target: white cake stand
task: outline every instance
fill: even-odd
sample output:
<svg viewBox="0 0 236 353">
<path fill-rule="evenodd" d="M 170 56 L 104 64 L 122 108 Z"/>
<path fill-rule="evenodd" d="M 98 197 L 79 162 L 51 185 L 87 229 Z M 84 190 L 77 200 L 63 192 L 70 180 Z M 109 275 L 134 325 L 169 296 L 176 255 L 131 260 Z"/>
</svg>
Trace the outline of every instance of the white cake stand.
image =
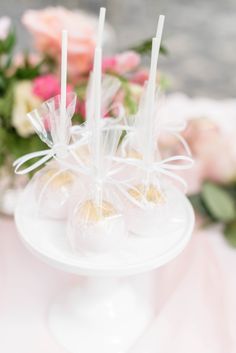
<svg viewBox="0 0 236 353">
<path fill-rule="evenodd" d="M 120 251 L 112 254 L 100 255 L 86 257 L 75 255 L 69 247 L 65 235 L 65 222 L 59 221 L 45 220 L 35 216 L 35 205 L 32 196 L 31 188 L 27 187 L 21 197 L 15 213 L 16 224 L 22 239 L 26 246 L 36 255 L 51 265 L 68 272 L 84 276 L 78 286 L 68 289 L 64 293 L 60 293 L 50 310 L 49 317 L 49 326 L 55 337 L 71 353 L 126 353 L 144 331 L 153 318 L 154 309 L 144 293 L 133 286 L 129 276 L 153 270 L 167 263 L 177 256 L 185 247 L 191 237 L 194 224 L 194 217 L 192 208 L 185 196 L 174 188 L 169 188 L 168 195 L 170 202 L 170 219 L 165 226 L 155 238 L 135 236 L 131 234 Z"/>
</svg>

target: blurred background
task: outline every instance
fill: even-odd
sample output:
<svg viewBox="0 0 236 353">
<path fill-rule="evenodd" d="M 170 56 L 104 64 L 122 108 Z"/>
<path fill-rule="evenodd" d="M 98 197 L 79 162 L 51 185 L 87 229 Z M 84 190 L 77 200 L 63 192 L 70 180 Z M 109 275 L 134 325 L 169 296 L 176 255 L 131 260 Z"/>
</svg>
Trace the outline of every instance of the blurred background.
<svg viewBox="0 0 236 353">
<path fill-rule="evenodd" d="M 234 74 L 236 63 L 236 0 L 190 0 L 111 0 L 69 0 L 65 1 L 47 0 L 9 0 L 0 2 L 0 16 L 7 15 L 11 17 L 17 29 L 18 37 L 18 48 L 29 47 L 30 35 L 21 24 L 21 16 L 26 9 L 36 9 L 48 6 L 62 5 L 71 9 L 75 8 L 87 10 L 97 14 L 100 6 L 107 6 L 107 18 L 116 31 L 116 44 L 118 49 L 125 49 L 153 35 L 156 29 L 157 16 L 162 13 L 166 15 L 166 22 L 164 34 L 164 42 L 169 50 L 169 55 L 161 59 L 161 69 L 166 71 L 171 79 L 171 91 L 181 91 L 191 96 L 206 96 L 216 98 L 235 97 L 236 78 Z"/>
</svg>

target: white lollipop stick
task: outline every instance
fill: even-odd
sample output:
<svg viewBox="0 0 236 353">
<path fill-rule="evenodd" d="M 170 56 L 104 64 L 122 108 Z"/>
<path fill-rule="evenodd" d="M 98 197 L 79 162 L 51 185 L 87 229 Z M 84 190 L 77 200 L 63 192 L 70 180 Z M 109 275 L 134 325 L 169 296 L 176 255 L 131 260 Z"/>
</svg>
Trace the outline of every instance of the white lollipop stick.
<svg viewBox="0 0 236 353">
<path fill-rule="evenodd" d="M 161 15 L 159 17 L 158 23 L 156 36 L 152 41 L 152 48 L 151 61 L 149 77 L 148 84 L 151 95 L 150 99 L 151 99 L 155 98 L 156 80 L 157 70 L 157 66 L 159 55 L 160 48 L 164 24 L 165 16 Z"/>
<path fill-rule="evenodd" d="M 101 71 L 101 67 L 100 69 L 101 63 L 98 62 L 101 61 L 101 54 L 98 54 L 98 50 L 97 53 L 95 48 L 94 60 L 93 69 L 92 83 L 91 86 L 92 95 L 92 99 L 94 102 L 94 113 L 96 110 L 96 103 L 99 104 L 96 100 L 95 93 L 95 81 L 96 83 L 99 78 L 95 75 L 99 75 L 98 71 Z M 101 48 L 102 46 L 102 38 L 105 20 L 106 9 L 102 7 L 103 8 L 100 8 L 99 18 L 98 29 L 98 33 L 96 45 L 96 48 Z M 96 74 L 95 73 L 96 70 Z"/>
<path fill-rule="evenodd" d="M 95 142 L 94 140 L 95 146 L 94 150 L 95 152 L 95 163 L 97 171 L 98 172 L 99 172 L 100 166 L 100 130 L 101 108 L 101 62 L 102 52 L 101 48 L 95 48 L 94 67 L 94 114 L 95 134 L 94 139 L 95 137 Z"/>
<path fill-rule="evenodd" d="M 105 8 L 101 8 L 100 10 L 98 32 L 97 44 L 96 46 L 94 59 L 93 76 L 92 88 L 94 91 L 94 141 L 91 142 L 94 143 L 94 149 L 93 147 L 94 154 L 95 172 L 97 177 L 100 178 L 101 174 L 101 130 L 100 126 L 101 114 L 101 90 L 102 68 L 102 48 L 101 50 L 103 32 L 105 19 L 105 12 L 106 12 Z M 100 191 L 98 190 L 96 195 L 97 203 L 100 204 L 101 200 L 101 196 L 102 190 Z"/>
<path fill-rule="evenodd" d="M 98 29 L 98 35 L 97 40 L 96 47 L 102 47 L 102 39 L 104 27 L 105 19 L 106 9 L 102 7 L 103 8 L 100 8 L 99 20 Z"/>
<path fill-rule="evenodd" d="M 153 143 L 153 134 L 154 130 L 153 121 L 153 113 L 155 98 L 156 84 L 157 66 L 162 35 L 165 17 L 162 15 L 159 17 L 157 31 L 157 36 L 152 39 L 152 45 L 151 62 L 150 69 L 149 78 L 147 86 L 146 105 L 147 123 L 146 127 L 147 147 L 146 152 L 144 156 L 144 160 L 149 164 L 153 162 L 152 160 L 153 156 L 152 157 Z"/>
<path fill-rule="evenodd" d="M 160 15 L 158 21 L 157 31 L 156 34 L 156 39 L 157 37 L 159 41 L 159 45 L 158 52 L 159 53 L 160 46 L 161 44 L 162 34 L 164 26 L 165 17 L 164 15 Z"/>
<path fill-rule="evenodd" d="M 60 116 L 62 124 L 63 129 L 64 128 L 66 119 L 67 118 L 66 107 L 67 84 L 67 49 L 68 37 L 68 33 L 65 29 L 62 32 L 62 36 L 61 55 L 61 86 L 60 105 Z"/>
<path fill-rule="evenodd" d="M 104 26 L 105 20 L 106 9 L 102 7 L 103 8 L 100 8 L 99 18 L 98 29 L 98 33 L 96 45 L 96 48 L 101 48 L 102 46 L 102 38 Z M 95 57 L 99 55 L 97 54 L 96 56 L 96 49 L 95 52 L 94 56 L 93 73 L 92 82 L 91 86 L 92 98 L 93 102 L 95 99 L 95 92 L 94 94 L 95 86 L 95 82 L 96 80 L 94 72 L 95 70 L 95 61 L 98 59 L 99 61 L 99 58 L 97 58 Z M 98 63 L 97 64 L 99 67 Z M 94 105 L 95 107 L 95 102 Z M 94 110 L 95 112 L 95 109 Z"/>
</svg>

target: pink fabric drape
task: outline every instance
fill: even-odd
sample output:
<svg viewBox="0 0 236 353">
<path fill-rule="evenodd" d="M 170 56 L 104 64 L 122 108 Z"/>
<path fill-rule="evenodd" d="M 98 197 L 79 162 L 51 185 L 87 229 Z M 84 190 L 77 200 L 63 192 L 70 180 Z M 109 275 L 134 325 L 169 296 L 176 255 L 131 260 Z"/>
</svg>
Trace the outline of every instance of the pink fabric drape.
<svg viewBox="0 0 236 353">
<path fill-rule="evenodd" d="M 192 240 L 184 252 L 172 262 L 158 270 L 153 272 L 153 281 L 157 283 L 155 295 L 157 312 L 154 320 L 143 334 L 129 351 L 129 353 L 190 353 L 236 353 L 236 250 L 231 249 L 225 242 L 218 228 L 212 228 L 206 231 L 196 231 Z M 20 242 L 14 223 L 11 219 L 0 219 L 0 352 L 7 353 L 67 353 L 64 349 L 55 342 L 48 329 L 46 320 L 48 308 L 59 290 L 72 282 L 77 281 L 77 277 L 58 271 L 43 263 L 28 252 Z"/>
</svg>

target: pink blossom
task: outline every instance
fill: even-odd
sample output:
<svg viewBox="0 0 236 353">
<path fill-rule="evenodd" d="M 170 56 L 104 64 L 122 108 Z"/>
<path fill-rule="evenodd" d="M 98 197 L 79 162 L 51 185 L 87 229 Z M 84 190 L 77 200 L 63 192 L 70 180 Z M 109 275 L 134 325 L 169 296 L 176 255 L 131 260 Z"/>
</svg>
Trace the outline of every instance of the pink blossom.
<svg viewBox="0 0 236 353">
<path fill-rule="evenodd" d="M 10 31 L 11 27 L 11 19 L 9 17 L 5 16 L 4 16 L 0 18 L 0 40 L 3 41 L 6 39 Z"/>
<path fill-rule="evenodd" d="M 105 57 L 103 60 L 103 71 L 108 72 L 110 71 L 121 75 L 129 72 L 137 68 L 140 63 L 140 56 L 136 53 L 132 51 L 129 51 L 109 57 Z"/>
<path fill-rule="evenodd" d="M 144 84 L 148 79 L 149 75 L 149 71 L 147 69 L 143 68 L 141 68 L 141 69 L 134 73 L 134 74 L 131 79 L 132 82 L 140 85 L 144 85 Z"/>
<path fill-rule="evenodd" d="M 191 148 L 194 158 L 201 163 L 201 173 L 202 179 L 209 179 L 218 182 L 224 183 L 229 181 L 236 176 L 236 154 L 232 137 L 221 130 L 217 124 L 210 120 L 205 118 L 193 119 L 189 121 L 187 128 L 183 135 Z"/>
<path fill-rule="evenodd" d="M 15 68 L 17 68 L 23 66 L 25 62 L 25 56 L 21 51 L 14 56 L 13 64 Z M 35 53 L 30 53 L 27 55 L 27 59 L 29 63 L 31 66 L 35 66 L 40 63 L 40 62 L 42 59 L 43 58 L 39 55 Z"/>
<path fill-rule="evenodd" d="M 187 181 L 189 194 L 195 193 L 200 191 L 204 180 L 210 180 L 221 183 L 226 183 L 236 177 L 236 150 L 231 136 L 221 130 L 217 124 L 211 120 L 206 118 L 196 118 L 188 121 L 187 127 L 182 134 L 190 148 L 195 162 L 193 167 L 189 170 L 177 173 L 180 175 Z M 183 150 L 174 136 L 163 134 L 160 139 L 161 150 L 164 157 L 168 157 L 174 154 L 182 154 Z"/>
<path fill-rule="evenodd" d="M 69 38 L 68 43 L 68 69 L 71 76 L 87 73 L 91 67 L 97 33 L 97 28 L 98 22 L 96 18 L 81 11 L 71 11 L 61 7 L 49 7 L 42 10 L 27 10 L 23 16 L 22 21 L 27 28 L 33 35 L 37 50 L 43 53 L 46 53 L 54 58 L 60 64 L 61 40 L 61 32 L 63 29 L 67 29 Z"/>
<path fill-rule="evenodd" d="M 54 75 L 52 74 L 48 74 L 46 75 L 40 76 L 35 79 L 34 78 L 32 90 L 34 94 L 38 97 L 43 100 L 47 100 L 52 97 L 57 95 L 60 94 L 60 82 L 58 78 Z M 72 88 L 69 84 L 67 87 L 67 92 L 71 92 Z"/>
</svg>

